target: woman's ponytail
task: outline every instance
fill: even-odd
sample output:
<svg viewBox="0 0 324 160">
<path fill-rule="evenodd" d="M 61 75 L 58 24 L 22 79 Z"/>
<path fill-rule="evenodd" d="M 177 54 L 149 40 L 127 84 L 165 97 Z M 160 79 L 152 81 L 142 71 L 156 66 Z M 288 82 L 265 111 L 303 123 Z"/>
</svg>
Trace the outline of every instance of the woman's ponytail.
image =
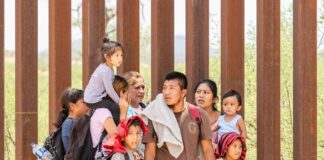
<svg viewBox="0 0 324 160">
<path fill-rule="evenodd" d="M 65 108 L 63 109 L 59 112 L 57 120 L 55 124 L 54 124 L 56 128 L 60 128 L 67 117 L 68 117 L 69 113 L 68 109 Z"/>
<path fill-rule="evenodd" d="M 83 98 L 83 91 L 78 89 L 70 88 L 68 88 L 64 90 L 61 97 L 61 103 L 62 109 L 59 113 L 56 123 L 54 125 L 58 128 L 60 128 L 65 120 L 68 116 L 70 111 L 70 103 L 76 103 L 78 100 Z"/>
</svg>

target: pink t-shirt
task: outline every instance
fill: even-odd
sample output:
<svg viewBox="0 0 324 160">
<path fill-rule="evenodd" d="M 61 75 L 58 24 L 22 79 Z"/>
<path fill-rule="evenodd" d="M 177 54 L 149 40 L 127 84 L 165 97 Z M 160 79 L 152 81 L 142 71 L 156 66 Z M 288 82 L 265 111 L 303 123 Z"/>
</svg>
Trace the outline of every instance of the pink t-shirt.
<svg viewBox="0 0 324 160">
<path fill-rule="evenodd" d="M 90 129 L 93 145 L 93 147 L 97 146 L 99 142 L 100 138 L 101 135 L 104 129 L 104 123 L 107 118 L 112 117 L 112 115 L 110 111 L 108 109 L 104 108 L 99 108 L 97 109 L 96 109 L 91 118 L 90 123 Z M 104 143 L 109 139 L 109 135 L 107 133 L 107 135 L 103 140 L 102 144 L 106 144 Z"/>
</svg>

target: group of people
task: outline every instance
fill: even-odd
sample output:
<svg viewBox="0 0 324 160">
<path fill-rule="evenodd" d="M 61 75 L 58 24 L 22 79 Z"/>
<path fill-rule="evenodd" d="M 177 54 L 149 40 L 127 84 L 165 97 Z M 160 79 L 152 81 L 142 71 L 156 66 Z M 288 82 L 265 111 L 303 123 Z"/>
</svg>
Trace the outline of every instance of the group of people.
<svg viewBox="0 0 324 160">
<path fill-rule="evenodd" d="M 155 99 L 146 106 L 143 102 L 145 86 L 143 77 L 138 72 L 132 71 L 127 72 L 120 76 L 115 75 L 113 68 L 120 66 L 123 60 L 124 50 L 120 43 L 104 38 L 103 43 L 100 49 L 102 63 L 96 69 L 93 73 L 84 91 L 72 88 L 69 88 L 64 91 L 61 98 L 62 110 L 55 125 L 62 128 L 62 141 L 66 152 L 68 149 L 69 140 L 74 121 L 79 117 L 87 114 L 91 114 L 90 125 L 91 138 L 94 148 L 102 148 L 103 157 L 108 157 L 113 160 L 121 160 L 125 159 L 136 160 L 144 159 L 151 160 L 187 160 L 191 159 L 195 160 L 200 159 L 213 160 L 216 158 L 230 160 L 234 160 L 245 159 L 246 149 L 246 128 L 242 117 L 237 113 L 241 108 L 241 97 L 239 93 L 234 90 L 230 90 L 223 95 L 221 99 L 222 110 L 224 114 L 220 114 L 215 105 L 218 100 L 216 83 L 208 79 L 198 82 L 195 88 L 195 93 L 187 93 L 187 77 L 182 73 L 174 71 L 167 74 L 165 77 L 161 94 L 158 94 Z M 186 94 L 195 94 L 195 105 L 186 101 Z"/>
</svg>

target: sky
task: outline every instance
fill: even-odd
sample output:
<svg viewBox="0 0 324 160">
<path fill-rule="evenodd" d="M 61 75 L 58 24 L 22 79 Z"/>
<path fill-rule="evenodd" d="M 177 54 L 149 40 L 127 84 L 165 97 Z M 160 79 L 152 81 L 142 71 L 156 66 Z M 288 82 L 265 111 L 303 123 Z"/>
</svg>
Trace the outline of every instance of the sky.
<svg viewBox="0 0 324 160">
<path fill-rule="evenodd" d="M 38 0 L 38 48 L 39 52 L 47 50 L 48 46 L 48 0 Z M 5 50 L 14 50 L 15 48 L 15 0 L 5 0 Z M 185 35 L 185 0 L 175 0 L 175 13 L 174 11 L 175 17 L 175 35 Z M 245 0 L 245 30 L 250 23 L 255 24 L 256 18 L 256 0 Z M 220 0 L 210 0 L 210 12 L 217 15 L 216 21 L 220 21 Z M 144 13 L 145 21 L 141 20 L 141 22 L 150 24 L 150 0 L 140 0 L 144 5 L 143 9 Z M 80 30 L 74 27 L 72 30 L 72 41 L 76 39 L 80 38 L 81 35 Z M 75 8 L 76 5 L 82 1 L 80 0 L 72 0 L 72 8 Z M 111 4 L 116 5 L 116 0 L 107 0 L 113 3 Z M 283 2 L 282 1 L 283 5 L 288 4 L 291 0 L 287 1 L 287 0 Z"/>
</svg>

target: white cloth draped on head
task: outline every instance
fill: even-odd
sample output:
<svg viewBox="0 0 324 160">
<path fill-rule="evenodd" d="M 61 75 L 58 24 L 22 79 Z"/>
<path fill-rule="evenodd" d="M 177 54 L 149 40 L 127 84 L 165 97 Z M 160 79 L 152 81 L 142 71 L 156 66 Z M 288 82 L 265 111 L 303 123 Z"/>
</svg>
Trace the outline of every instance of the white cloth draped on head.
<svg viewBox="0 0 324 160">
<path fill-rule="evenodd" d="M 180 128 L 178 123 L 173 112 L 167 105 L 164 100 L 163 96 L 160 92 L 156 97 L 145 109 L 141 114 L 144 119 L 146 119 L 146 124 L 147 122 L 147 118 L 151 120 L 155 131 L 158 137 L 157 147 L 162 147 L 163 143 L 165 143 L 170 153 L 174 158 L 178 158 L 182 152 L 184 148 Z"/>
</svg>

